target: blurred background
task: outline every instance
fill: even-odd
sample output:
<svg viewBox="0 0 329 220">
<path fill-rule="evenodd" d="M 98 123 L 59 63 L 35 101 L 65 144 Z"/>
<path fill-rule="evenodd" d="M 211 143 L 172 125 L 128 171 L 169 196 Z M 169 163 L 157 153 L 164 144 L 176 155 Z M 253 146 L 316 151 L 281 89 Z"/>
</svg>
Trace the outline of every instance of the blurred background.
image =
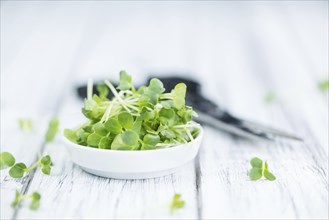
<svg viewBox="0 0 329 220">
<path fill-rule="evenodd" d="M 328 79 L 328 1 L 162 1 L 20 1 L 1 1 L 1 110 L 18 111 L 23 107 L 27 116 L 53 113 L 57 111 L 64 96 L 73 92 L 76 86 L 85 83 L 90 76 L 96 81 L 106 78 L 117 80 L 119 71 L 123 69 L 133 76 L 133 80 L 139 86 L 151 75 L 168 76 L 177 75 L 196 80 L 202 84 L 204 94 L 231 111 L 239 115 L 260 121 L 269 122 L 259 114 L 256 106 L 264 101 L 264 97 L 269 93 L 279 98 L 281 104 L 292 113 L 300 112 L 312 122 L 316 121 L 321 124 L 317 129 L 326 131 L 328 119 L 328 95 L 319 92 L 318 83 Z M 245 106 L 255 106 L 251 111 L 247 111 Z M 321 135 L 323 142 L 328 136 Z"/>
<path fill-rule="evenodd" d="M 224 100 L 226 95 L 222 95 L 220 88 L 232 85 L 225 82 L 227 75 L 235 75 L 233 85 L 243 80 L 244 75 L 251 74 L 261 80 L 265 78 L 277 83 L 268 76 L 279 78 L 284 92 L 299 93 L 296 84 L 300 84 L 300 78 L 308 76 L 309 80 L 326 78 L 328 73 L 328 1 L 245 1 L 207 1 L 203 2 L 173 1 L 168 2 L 132 1 L 119 2 L 115 1 L 1 1 L 1 71 L 2 75 L 1 94 L 2 105 L 10 104 L 10 100 L 6 100 L 5 93 L 15 93 L 21 95 L 19 88 L 24 88 L 26 97 L 34 95 L 21 84 L 33 74 L 37 86 L 53 76 L 73 78 L 83 81 L 90 77 L 99 79 L 108 78 L 118 79 L 118 70 L 124 69 L 135 76 L 134 80 L 142 82 L 148 73 L 177 73 L 203 81 L 204 74 L 212 78 L 207 86 L 213 88 Z M 12 74 L 18 74 L 19 78 L 11 79 Z M 236 92 L 243 88 L 233 87 Z"/>
</svg>

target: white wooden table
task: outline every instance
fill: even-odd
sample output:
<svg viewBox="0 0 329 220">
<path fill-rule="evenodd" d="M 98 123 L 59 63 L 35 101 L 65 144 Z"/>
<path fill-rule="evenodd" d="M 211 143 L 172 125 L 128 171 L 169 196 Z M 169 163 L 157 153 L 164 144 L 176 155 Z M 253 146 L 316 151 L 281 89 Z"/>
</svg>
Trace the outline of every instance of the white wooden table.
<svg viewBox="0 0 329 220">
<path fill-rule="evenodd" d="M 48 177 L 37 170 L 20 179 L 12 179 L 6 170 L 1 171 L 1 219 L 48 219 L 163 218 L 217 219 L 238 218 L 328 219 L 328 93 L 320 92 L 316 82 L 328 78 L 328 1 L 281 2 L 277 1 L 233 2 L 220 1 L 202 2 L 172 2 L 62 1 L 1 1 L 1 151 L 10 151 L 21 161 L 31 165 L 36 159 L 38 151 L 52 155 L 54 166 L 52 174 Z M 204 139 L 198 158 L 174 174 L 160 178 L 141 180 L 120 180 L 101 178 L 86 173 L 71 162 L 59 135 L 54 142 L 45 145 L 43 136 L 49 119 L 55 115 L 59 116 L 62 129 L 73 125 L 81 116 L 80 109 L 83 103 L 76 97 L 75 86 L 85 82 L 91 76 L 95 80 L 107 78 L 116 80 L 120 69 L 128 70 L 137 84 L 143 83 L 151 72 L 161 75 L 171 72 L 198 80 L 203 86 L 203 93 L 238 116 L 297 133 L 305 139 L 304 143 L 289 142 L 259 143 L 237 138 L 231 135 L 206 126 Z M 256 182 L 250 181 L 247 175 L 250 168 L 249 161 L 254 155 L 268 161 L 271 169 L 278 179 L 274 182 L 262 180 Z M 26 202 L 14 210 L 9 206 L 17 189 L 26 195 L 37 190 L 43 195 L 39 211 L 31 211 Z M 187 205 L 170 215 L 168 207 L 174 193 L 181 193 Z M 22 117 L 30 117 L 33 121 L 34 131 L 27 135 L 20 130 L 17 120 Z M 264 102 L 263 97 L 269 91 L 274 91 L 278 99 L 271 103 Z"/>
</svg>

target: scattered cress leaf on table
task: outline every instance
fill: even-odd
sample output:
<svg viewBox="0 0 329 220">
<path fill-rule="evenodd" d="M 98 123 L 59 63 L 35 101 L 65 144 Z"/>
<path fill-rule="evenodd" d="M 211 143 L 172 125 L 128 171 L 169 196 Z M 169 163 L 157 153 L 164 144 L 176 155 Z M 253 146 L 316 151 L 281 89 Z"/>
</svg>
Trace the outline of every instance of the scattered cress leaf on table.
<svg viewBox="0 0 329 220">
<path fill-rule="evenodd" d="M 275 180 L 276 178 L 268 169 L 268 164 L 265 160 L 265 163 L 260 159 L 257 157 L 255 157 L 251 159 L 250 163 L 252 167 L 252 168 L 249 172 L 249 178 L 254 181 L 257 180 L 261 179 L 263 177 L 271 181 Z"/>
<path fill-rule="evenodd" d="M 45 137 L 46 142 L 51 142 L 55 137 L 58 131 L 59 125 L 59 119 L 56 117 L 55 117 L 51 119 L 49 123 L 47 131 Z"/>
<path fill-rule="evenodd" d="M 42 165 L 51 165 L 52 161 L 51 162 L 51 157 L 48 155 L 44 156 L 43 156 L 40 161 Z"/>
<path fill-rule="evenodd" d="M 43 173 L 47 175 L 50 175 L 51 170 L 51 166 L 52 162 L 50 157 L 51 156 L 47 155 L 43 157 L 42 157 L 40 161 L 41 167 L 42 174 Z"/>
<path fill-rule="evenodd" d="M 51 171 L 51 166 L 49 165 L 45 165 L 41 167 L 41 170 L 43 174 L 50 175 Z"/>
<path fill-rule="evenodd" d="M 21 130 L 25 132 L 31 132 L 32 130 L 32 123 L 31 119 L 27 118 L 21 118 L 18 120 Z"/>
<path fill-rule="evenodd" d="M 319 81 L 318 83 L 318 87 L 320 91 L 324 92 L 329 90 L 329 80 L 322 80 L 324 81 Z"/>
<path fill-rule="evenodd" d="M 274 181 L 276 178 L 270 171 L 266 170 L 264 170 L 264 177 L 269 180 L 272 181 Z"/>
<path fill-rule="evenodd" d="M 263 161 L 257 157 L 255 157 L 251 159 L 250 163 L 252 167 L 261 168 L 262 168 L 263 164 Z"/>
<path fill-rule="evenodd" d="M 15 197 L 11 204 L 12 207 L 15 208 L 17 207 L 20 202 L 22 198 L 22 196 L 18 190 L 16 190 L 15 193 Z"/>
<path fill-rule="evenodd" d="M 266 93 L 264 97 L 264 102 L 269 103 L 273 103 L 277 98 L 276 94 L 272 91 L 270 91 Z"/>
<path fill-rule="evenodd" d="M 35 192 L 31 194 L 30 197 L 32 201 L 31 202 L 29 208 L 32 210 L 37 210 L 39 208 L 40 204 L 41 196 L 38 192 Z"/>
<path fill-rule="evenodd" d="M 15 163 L 15 159 L 13 155 L 11 153 L 7 152 L 2 152 L 0 155 L 0 169 L 4 169 L 8 167 L 12 167 Z"/>
<path fill-rule="evenodd" d="M 24 173 L 25 173 L 27 168 L 25 164 L 23 163 L 16 163 L 15 165 L 11 167 L 9 171 L 9 175 L 14 178 L 19 178 L 23 177 Z"/>
<path fill-rule="evenodd" d="M 18 190 L 16 190 L 15 195 L 15 197 L 11 204 L 12 207 L 15 208 L 20 204 L 20 202 L 26 199 L 30 199 L 31 201 L 29 208 L 32 210 L 37 210 L 39 208 L 40 204 L 41 196 L 38 192 L 34 192 L 30 195 L 25 195 L 21 194 Z"/>
<path fill-rule="evenodd" d="M 175 194 L 173 198 L 171 203 L 170 208 L 171 213 L 172 213 L 177 209 L 183 208 L 185 205 L 185 200 L 184 202 L 181 198 L 181 194 Z"/>
<path fill-rule="evenodd" d="M 256 180 L 260 180 L 258 179 L 262 178 L 263 174 L 262 173 L 262 169 L 260 168 L 252 168 L 249 173 L 249 175 L 250 179 L 255 181 Z"/>
<path fill-rule="evenodd" d="M 42 173 L 49 175 L 50 175 L 51 169 L 52 164 L 51 159 L 49 155 L 45 155 L 47 156 L 44 156 L 37 161 L 30 167 L 28 168 L 25 164 L 21 162 L 16 164 L 10 168 L 9 173 L 10 176 L 14 178 L 20 178 L 24 176 L 24 173 L 28 172 L 40 166 L 41 168 Z"/>
<path fill-rule="evenodd" d="M 275 175 L 271 173 L 268 169 L 268 164 L 269 163 L 265 162 L 264 169 L 264 177 L 269 180 L 272 181 L 273 181 L 277 178 L 274 176 Z"/>
</svg>

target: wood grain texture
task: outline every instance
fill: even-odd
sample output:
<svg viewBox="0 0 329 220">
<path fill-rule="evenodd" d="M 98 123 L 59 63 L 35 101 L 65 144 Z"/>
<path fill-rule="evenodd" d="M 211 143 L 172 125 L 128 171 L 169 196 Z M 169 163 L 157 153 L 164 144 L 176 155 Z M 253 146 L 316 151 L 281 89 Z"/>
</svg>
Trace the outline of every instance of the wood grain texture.
<svg viewBox="0 0 329 220">
<path fill-rule="evenodd" d="M 42 2 L 1 1 L 1 151 L 10 151 L 20 160 L 30 164 L 36 160 L 38 151 L 52 155 L 54 167 L 50 176 L 43 175 L 39 169 L 20 180 L 11 179 L 5 170 L 0 172 L 1 199 L 1 219 L 145 219 L 229 219 L 233 218 L 242 219 L 328 219 L 328 93 L 321 93 L 317 87 L 318 81 L 328 78 L 328 26 L 328 1 L 307 2 L 261 2 L 114 2 L 98 1 Z M 56 114 L 60 117 L 61 129 L 73 126 L 83 119 L 80 110 L 82 103 L 75 95 L 74 87 L 92 77 L 96 80 L 106 78 L 117 79 L 117 72 L 124 68 L 130 73 L 137 84 L 143 83 L 147 77 L 146 73 L 157 73 L 162 76 L 171 74 L 194 78 L 203 85 L 203 93 L 238 116 L 293 132 L 303 137 L 305 141 L 301 143 L 279 140 L 275 143 L 249 141 L 205 126 L 205 136 L 198 158 L 174 174 L 160 178 L 141 180 L 119 180 L 102 178 L 88 174 L 72 163 L 59 135 L 54 142 L 46 145 L 43 141 L 43 135 L 49 118 Z M 277 180 L 273 182 L 262 180 L 255 182 L 248 179 L 249 161 L 255 155 L 267 161 Z M 31 211 L 25 201 L 16 211 L 9 207 L 16 188 L 27 195 L 38 190 L 42 195 L 41 208 L 35 212 Z M 31 135 L 20 132 L 17 121 L 18 117 L 32 117 L 36 129 Z M 168 208 L 174 193 L 181 193 L 187 205 L 171 215 Z M 271 90 L 276 94 L 276 99 L 271 103 L 264 102 L 264 95 Z"/>
</svg>

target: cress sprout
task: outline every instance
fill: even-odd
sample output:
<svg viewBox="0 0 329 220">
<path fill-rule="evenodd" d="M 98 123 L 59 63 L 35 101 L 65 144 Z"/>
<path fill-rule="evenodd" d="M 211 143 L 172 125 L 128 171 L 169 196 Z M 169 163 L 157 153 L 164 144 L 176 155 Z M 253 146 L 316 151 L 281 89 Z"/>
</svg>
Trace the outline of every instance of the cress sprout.
<svg viewBox="0 0 329 220">
<path fill-rule="evenodd" d="M 165 93 L 165 89 L 162 82 L 155 78 L 151 79 L 149 85 L 136 89 L 132 84 L 132 77 L 124 71 L 120 71 L 120 82 L 117 88 L 110 82 L 105 80 L 103 84 L 99 84 L 97 88 L 99 95 L 93 94 L 91 81 L 88 82 L 87 95 L 82 112 L 87 119 L 86 123 L 76 129 L 65 129 L 64 134 L 71 141 L 80 145 L 96 148 L 116 150 L 147 150 L 171 147 L 183 143 L 187 143 L 194 140 L 199 132 L 199 125 L 192 121 L 192 116 L 196 115 L 192 108 L 185 105 L 186 85 L 182 83 L 177 84 L 171 92 Z M 107 98 L 109 91 L 115 96 L 111 99 Z"/>
</svg>

